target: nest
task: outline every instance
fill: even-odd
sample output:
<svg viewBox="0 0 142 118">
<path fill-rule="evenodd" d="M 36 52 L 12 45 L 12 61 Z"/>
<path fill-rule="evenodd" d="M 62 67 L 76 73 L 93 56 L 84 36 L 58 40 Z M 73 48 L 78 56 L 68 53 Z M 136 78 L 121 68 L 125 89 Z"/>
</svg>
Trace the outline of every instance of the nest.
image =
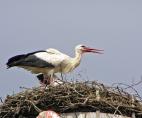
<svg viewBox="0 0 142 118">
<path fill-rule="evenodd" d="M 126 116 L 132 116 L 132 114 L 135 114 L 137 118 L 138 118 L 142 117 L 142 101 L 135 96 L 130 94 L 126 92 L 122 89 L 118 87 L 107 87 L 94 81 L 93 82 L 87 81 L 89 82 L 83 82 L 69 83 L 67 82 L 61 85 L 55 87 L 51 86 L 48 86 L 47 89 L 42 89 L 38 87 L 37 88 L 27 89 L 22 92 L 19 93 L 11 96 L 7 96 L 7 97 L 4 102 L 0 107 L 0 117 L 3 118 L 35 118 L 39 113 L 40 112 L 46 110 L 53 110 L 56 112 L 60 113 L 79 112 L 94 112 L 98 110 L 105 113 L 109 113 L 118 114 Z"/>
</svg>

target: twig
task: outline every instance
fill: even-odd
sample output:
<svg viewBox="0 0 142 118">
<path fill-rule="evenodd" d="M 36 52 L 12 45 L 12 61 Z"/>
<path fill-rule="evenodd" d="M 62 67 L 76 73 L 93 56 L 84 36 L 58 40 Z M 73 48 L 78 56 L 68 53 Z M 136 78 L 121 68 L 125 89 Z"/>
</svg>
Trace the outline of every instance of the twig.
<svg viewBox="0 0 142 118">
<path fill-rule="evenodd" d="M 114 116 L 116 114 L 120 106 L 117 106 L 116 111 L 115 109 Z"/>
<path fill-rule="evenodd" d="M 119 111 L 116 107 L 109 103 L 105 101 L 104 102 L 116 110 L 114 111 L 117 112 L 118 111 L 120 115 L 123 115 L 120 110 Z"/>
<path fill-rule="evenodd" d="M 24 100 L 32 104 L 37 112 L 39 113 L 43 111 L 37 107 L 33 102 L 29 100 Z"/>
<path fill-rule="evenodd" d="M 3 103 L 3 101 L 1 97 L 0 98 L 0 102 Z"/>
<path fill-rule="evenodd" d="M 88 96 L 83 103 L 84 106 L 88 101 L 90 97 Z"/>
<path fill-rule="evenodd" d="M 133 84 L 134 85 L 129 85 L 122 83 L 115 83 L 112 85 L 116 84 L 126 86 L 128 86 L 123 89 L 125 90 L 129 88 L 131 88 L 136 94 L 138 98 L 142 101 L 142 99 L 138 92 L 137 91 L 133 86 L 135 85 Z M 139 85 L 141 83 L 140 81 Z"/>
<path fill-rule="evenodd" d="M 28 90 L 32 88 L 23 87 L 21 86 L 18 88 Z"/>
</svg>

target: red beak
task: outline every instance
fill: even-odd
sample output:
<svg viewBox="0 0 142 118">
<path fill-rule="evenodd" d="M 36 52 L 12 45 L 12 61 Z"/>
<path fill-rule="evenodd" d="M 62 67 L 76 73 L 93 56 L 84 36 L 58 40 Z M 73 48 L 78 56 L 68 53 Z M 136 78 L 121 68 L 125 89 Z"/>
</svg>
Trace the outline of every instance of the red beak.
<svg viewBox="0 0 142 118">
<path fill-rule="evenodd" d="M 101 52 L 105 50 L 102 50 L 93 48 L 85 47 L 83 51 L 86 52 L 91 52 L 93 53 L 104 54 Z"/>
</svg>

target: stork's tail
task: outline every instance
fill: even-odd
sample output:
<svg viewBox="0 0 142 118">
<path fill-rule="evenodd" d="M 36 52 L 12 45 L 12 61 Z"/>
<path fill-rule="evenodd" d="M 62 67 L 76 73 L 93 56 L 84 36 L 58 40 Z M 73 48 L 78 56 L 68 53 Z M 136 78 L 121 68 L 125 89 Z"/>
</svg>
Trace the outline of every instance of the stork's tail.
<svg viewBox="0 0 142 118">
<path fill-rule="evenodd" d="M 13 57 L 9 59 L 7 63 L 6 62 L 7 68 L 9 68 L 14 66 L 18 66 L 19 61 L 24 58 L 25 58 L 25 57 L 24 53 L 23 55 L 18 55 Z"/>
</svg>

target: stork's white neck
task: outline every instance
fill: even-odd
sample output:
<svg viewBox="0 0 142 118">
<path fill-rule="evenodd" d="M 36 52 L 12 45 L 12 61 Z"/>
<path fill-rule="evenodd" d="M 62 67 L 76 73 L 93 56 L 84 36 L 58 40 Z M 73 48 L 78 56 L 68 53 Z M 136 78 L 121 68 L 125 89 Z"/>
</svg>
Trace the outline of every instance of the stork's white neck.
<svg viewBox="0 0 142 118">
<path fill-rule="evenodd" d="M 82 52 L 80 51 L 75 50 L 75 57 L 73 58 L 69 58 L 68 62 L 67 60 L 67 66 L 66 64 L 65 68 L 63 68 L 62 72 L 66 72 L 64 73 L 69 72 L 70 72 L 74 70 L 80 63 L 82 55 Z"/>
<path fill-rule="evenodd" d="M 78 66 L 80 63 L 82 56 L 82 52 L 80 52 L 76 50 L 75 52 L 75 56 L 72 61 L 72 63 L 74 66 L 74 68 Z"/>
</svg>

